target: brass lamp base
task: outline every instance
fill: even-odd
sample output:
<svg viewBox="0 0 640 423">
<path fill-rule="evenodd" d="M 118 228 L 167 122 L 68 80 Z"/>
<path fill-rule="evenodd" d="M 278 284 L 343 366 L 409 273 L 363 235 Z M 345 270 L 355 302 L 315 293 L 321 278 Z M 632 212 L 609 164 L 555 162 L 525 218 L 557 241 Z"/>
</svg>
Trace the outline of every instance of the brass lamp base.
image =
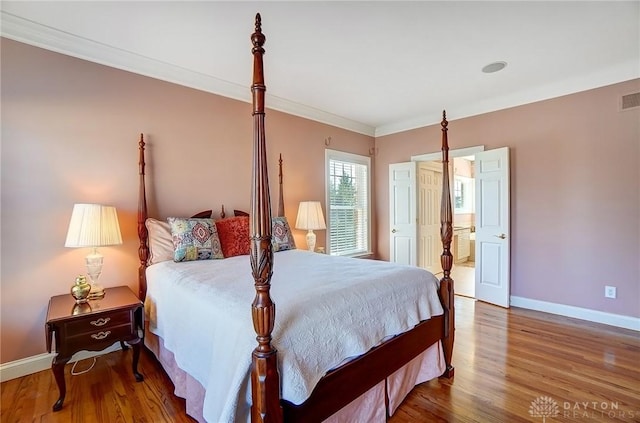
<svg viewBox="0 0 640 423">
<path fill-rule="evenodd" d="M 91 300 L 100 299 L 104 297 L 105 293 L 104 289 L 100 284 L 96 283 L 92 283 L 91 285 L 91 289 L 88 298 Z"/>
</svg>

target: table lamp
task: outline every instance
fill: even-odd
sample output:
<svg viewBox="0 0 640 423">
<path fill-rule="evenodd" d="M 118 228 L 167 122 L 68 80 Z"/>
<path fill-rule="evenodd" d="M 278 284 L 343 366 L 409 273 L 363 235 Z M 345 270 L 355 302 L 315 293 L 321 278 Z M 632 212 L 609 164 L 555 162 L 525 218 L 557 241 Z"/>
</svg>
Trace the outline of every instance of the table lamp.
<svg viewBox="0 0 640 423">
<path fill-rule="evenodd" d="M 320 202 L 318 201 L 306 201 L 300 203 L 295 226 L 297 229 L 308 230 L 306 237 L 307 246 L 309 251 L 315 251 L 316 239 L 316 234 L 312 231 L 317 230 L 326 229 L 325 222 Z"/>
<path fill-rule="evenodd" d="M 85 262 L 91 282 L 90 299 L 100 298 L 104 297 L 104 289 L 98 282 L 103 267 L 103 256 L 98 252 L 97 247 L 123 244 L 115 207 L 96 204 L 75 204 L 73 210 L 64 247 L 91 247 L 93 251 L 85 257 Z"/>
</svg>

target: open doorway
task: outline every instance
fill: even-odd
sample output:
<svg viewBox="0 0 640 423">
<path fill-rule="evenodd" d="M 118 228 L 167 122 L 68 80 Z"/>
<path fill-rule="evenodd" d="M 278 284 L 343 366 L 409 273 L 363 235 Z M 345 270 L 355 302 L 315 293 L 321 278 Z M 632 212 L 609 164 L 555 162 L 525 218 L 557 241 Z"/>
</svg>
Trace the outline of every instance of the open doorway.
<svg viewBox="0 0 640 423">
<path fill-rule="evenodd" d="M 454 262 L 452 269 L 452 277 L 456 283 L 456 294 L 475 298 L 475 228 L 476 220 L 475 197 L 475 156 L 471 156 L 457 157 L 453 158 L 452 187 L 453 219 L 454 233 L 452 244 L 452 251 Z"/>
<path fill-rule="evenodd" d="M 475 268 L 473 298 L 504 307 L 509 307 L 510 299 L 510 227 L 509 148 L 503 147 L 485 151 L 483 146 L 449 150 L 449 159 L 474 155 L 474 211 L 466 222 L 461 216 L 466 213 L 454 214 L 453 225 L 458 232 L 457 245 L 452 245 L 452 254 L 456 248 L 453 271 L 459 271 L 461 267 Z M 440 160 L 442 153 L 430 153 L 411 157 L 411 162 L 389 164 L 389 185 L 390 199 L 389 221 L 390 261 L 411 265 L 418 265 L 421 257 L 426 261 L 430 256 L 422 256 L 429 248 L 424 247 L 425 239 L 418 240 L 419 234 L 417 226 L 424 214 L 429 208 L 420 206 L 418 199 L 417 163 Z M 439 220 L 439 207 L 436 212 L 432 213 L 432 221 Z M 449 160 L 449 174 L 453 176 L 453 161 Z M 459 266 L 461 262 L 473 263 L 473 267 L 469 266 Z M 459 242 L 466 241 L 465 229 L 468 230 L 468 244 Z M 440 273 L 442 267 L 438 267 L 433 273 Z M 456 291 L 463 292 L 456 282 Z M 467 244 L 469 248 L 467 256 L 464 249 Z M 454 197 L 453 183 L 449 183 Z M 472 240 L 476 248 L 471 248 Z"/>
<path fill-rule="evenodd" d="M 451 248 L 454 260 L 452 271 L 452 277 L 456 282 L 456 294 L 475 298 L 475 202 L 474 155 L 452 158 L 452 166 L 451 197 L 453 205 L 453 218 L 454 232 Z M 440 202 L 442 190 L 442 170 L 440 161 L 418 162 L 417 188 L 418 194 L 418 237 L 419 249 L 418 266 L 426 269 L 439 276 L 443 273 L 440 260 L 442 249 L 440 238 Z"/>
</svg>

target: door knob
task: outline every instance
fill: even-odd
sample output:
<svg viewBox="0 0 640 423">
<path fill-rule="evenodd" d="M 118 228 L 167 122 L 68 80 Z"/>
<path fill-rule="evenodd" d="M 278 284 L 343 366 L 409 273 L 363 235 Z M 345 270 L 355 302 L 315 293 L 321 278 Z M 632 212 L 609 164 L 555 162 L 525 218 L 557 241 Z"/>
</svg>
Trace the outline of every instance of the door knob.
<svg viewBox="0 0 640 423">
<path fill-rule="evenodd" d="M 391 229 L 393 230 L 390 232 L 395 233 L 397 232 L 396 229 Z"/>
<path fill-rule="evenodd" d="M 499 238 L 501 239 L 505 239 L 506 237 L 506 236 L 504 233 L 500 235 L 494 235 L 494 236 Z"/>
</svg>

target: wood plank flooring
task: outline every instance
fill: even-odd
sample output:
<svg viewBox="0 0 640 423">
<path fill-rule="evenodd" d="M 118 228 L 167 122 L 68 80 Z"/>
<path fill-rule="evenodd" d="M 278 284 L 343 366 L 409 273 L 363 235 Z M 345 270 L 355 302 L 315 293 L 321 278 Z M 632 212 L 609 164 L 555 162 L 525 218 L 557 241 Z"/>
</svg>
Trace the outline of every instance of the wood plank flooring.
<svg viewBox="0 0 640 423">
<path fill-rule="evenodd" d="M 451 272 L 451 276 L 455 282 L 455 294 L 471 298 L 475 298 L 475 262 L 463 262 L 454 264 Z M 442 272 L 436 275 L 439 279 L 442 278 Z"/>
<path fill-rule="evenodd" d="M 543 412 L 529 414 L 534 401 L 546 396 L 548 405 L 557 405 L 557 415 L 552 408 L 546 415 L 549 421 L 640 422 L 640 335 L 636 332 L 554 315 L 516 308 L 507 310 L 463 297 L 456 297 L 456 335 L 453 360 L 456 374 L 453 380 L 434 380 L 416 387 L 391 419 L 390 423 L 445 421 L 450 422 L 520 422 L 543 421 Z"/>
<path fill-rule="evenodd" d="M 640 422 L 640 335 L 636 332 L 528 310 L 514 308 L 507 310 L 463 297 L 456 297 L 456 340 L 454 348 L 455 377 L 451 380 L 434 380 L 416 387 L 389 421 L 393 423 L 436 422 L 519 422 L 570 421 L 595 422 Z M 94 423 L 131 422 L 194 422 L 185 412 L 184 400 L 174 396 L 172 383 L 150 353 L 143 352 L 139 368 L 145 377 L 144 382 L 136 383 L 131 372 L 131 351 L 115 352 L 99 357 L 91 372 L 77 376 L 70 376 L 71 364 L 66 367 L 67 393 L 63 410 L 55 413 L 50 409 L 58 396 L 57 387 L 50 370 L 1 383 L 0 422 L 63 422 Z M 79 364 L 77 370 L 90 365 L 91 359 Z"/>
</svg>

